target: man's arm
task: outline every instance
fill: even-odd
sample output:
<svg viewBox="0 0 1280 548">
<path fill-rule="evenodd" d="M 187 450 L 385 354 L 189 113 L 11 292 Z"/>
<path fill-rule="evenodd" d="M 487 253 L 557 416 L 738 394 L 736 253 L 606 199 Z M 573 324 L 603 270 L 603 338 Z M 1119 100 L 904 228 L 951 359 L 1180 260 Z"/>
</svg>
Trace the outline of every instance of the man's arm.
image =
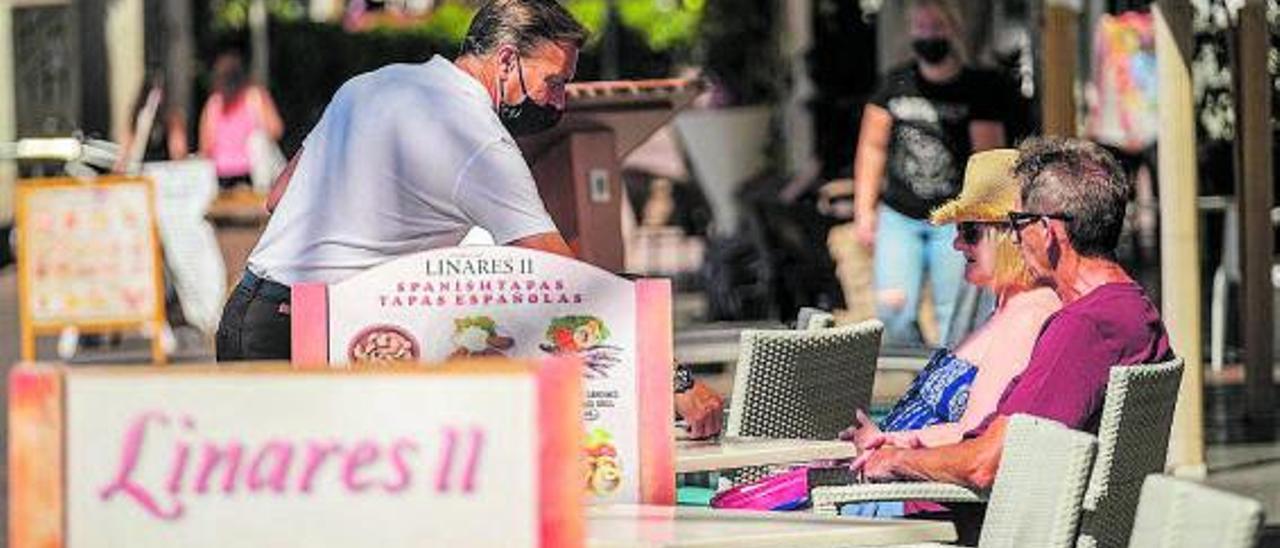
<svg viewBox="0 0 1280 548">
<path fill-rule="evenodd" d="M 575 254 L 559 233 L 552 232 L 539 234 L 518 239 L 511 242 L 508 245 L 547 252 L 570 258 L 576 259 Z"/>
<path fill-rule="evenodd" d="M 979 437 L 952 445 L 934 448 L 914 449 L 901 449 L 886 447 L 872 451 L 858 461 L 864 477 L 870 481 L 888 481 L 900 479 L 945 482 L 980 489 L 989 489 L 994 481 L 1003 449 L 1003 441 L 1008 417 L 998 416 Z"/>
<path fill-rule="evenodd" d="M 676 413 L 685 420 L 690 437 L 694 439 L 701 439 L 711 437 L 720 434 L 723 426 L 724 409 L 723 398 L 712 389 L 700 380 L 694 380 L 691 388 L 684 392 L 676 393 L 673 398 Z"/>
<path fill-rule="evenodd" d="M 449 197 L 466 218 L 475 225 L 488 231 L 497 243 L 552 253 L 576 259 L 574 252 L 562 236 L 547 212 L 528 167 L 515 143 L 509 140 L 494 140 L 477 150 L 463 168 Z M 431 168 L 424 166 L 419 171 Z"/>
<path fill-rule="evenodd" d="M 272 213 L 283 196 L 288 186 L 297 164 L 304 150 L 300 147 L 286 166 L 273 182 L 267 197 L 266 208 L 268 213 Z"/>
</svg>

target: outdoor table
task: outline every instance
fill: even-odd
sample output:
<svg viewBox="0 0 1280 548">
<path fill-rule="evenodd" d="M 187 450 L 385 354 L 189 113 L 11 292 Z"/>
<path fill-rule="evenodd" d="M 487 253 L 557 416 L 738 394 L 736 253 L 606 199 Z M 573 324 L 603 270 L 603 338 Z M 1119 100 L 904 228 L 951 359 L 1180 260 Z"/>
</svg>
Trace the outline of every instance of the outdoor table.
<svg viewBox="0 0 1280 548">
<path fill-rule="evenodd" d="M 805 462 L 817 460 L 843 459 L 856 457 L 857 450 L 853 443 L 841 441 L 753 438 L 729 438 L 705 441 L 691 440 L 678 440 L 676 446 L 676 460 L 675 469 L 677 473 L 688 473 L 757 466 Z"/>
<path fill-rule="evenodd" d="M 637 505 L 597 505 L 587 509 L 587 527 L 588 547 L 685 547 L 730 546 L 734 547 L 801 546 L 808 548 L 843 546 L 879 546 L 929 542 L 948 542 L 956 539 L 953 524 L 943 521 L 936 521 L 822 516 L 806 513 L 790 513 Z"/>
</svg>

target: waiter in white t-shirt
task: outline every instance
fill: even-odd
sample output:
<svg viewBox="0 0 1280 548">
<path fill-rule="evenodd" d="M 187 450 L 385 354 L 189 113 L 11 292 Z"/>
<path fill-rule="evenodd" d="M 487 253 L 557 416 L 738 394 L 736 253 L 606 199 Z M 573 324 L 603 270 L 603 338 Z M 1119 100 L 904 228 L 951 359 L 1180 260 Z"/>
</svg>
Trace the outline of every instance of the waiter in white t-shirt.
<svg viewBox="0 0 1280 548">
<path fill-rule="evenodd" d="M 251 254 L 244 274 L 225 307 L 216 340 L 218 361 L 290 359 L 290 285 L 299 282 L 334 283 L 399 256 L 458 244 L 473 226 L 487 230 L 498 243 L 573 256 L 544 207 L 528 167 L 513 137 L 551 129 L 559 120 L 565 106 L 565 85 L 573 79 L 579 51 L 588 34 L 556 0 L 489 0 L 475 14 L 458 58 L 452 62 L 439 56 L 419 65 L 395 64 L 350 79 L 336 93 L 320 119 L 270 191 L 266 207 L 273 213 L 264 234 Z M 723 402 L 719 395 L 681 369 L 677 371 L 675 405 L 694 437 L 713 436 L 722 428 Z"/>
<path fill-rule="evenodd" d="M 573 256 L 547 212 L 514 137 L 546 130 L 557 124 L 565 106 L 565 86 L 574 76 L 579 51 L 588 33 L 556 0 L 490 0 L 477 11 L 456 61 L 436 56 L 423 64 L 395 64 L 357 76 L 344 83 L 269 193 L 267 207 L 273 214 L 224 310 L 216 341 L 218 360 L 290 359 L 289 286 L 299 282 L 336 282 L 399 256 L 458 244 L 472 227 L 484 228 L 500 243 Z"/>
</svg>

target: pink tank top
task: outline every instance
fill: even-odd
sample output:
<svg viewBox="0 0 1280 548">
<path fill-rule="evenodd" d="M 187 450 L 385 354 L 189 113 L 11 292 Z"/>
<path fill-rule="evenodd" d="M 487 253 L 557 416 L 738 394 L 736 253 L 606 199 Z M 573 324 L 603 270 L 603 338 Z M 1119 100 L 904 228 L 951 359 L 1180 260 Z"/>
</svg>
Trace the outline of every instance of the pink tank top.
<svg viewBox="0 0 1280 548">
<path fill-rule="evenodd" d="M 211 109 L 210 122 L 213 126 L 213 140 L 210 153 L 214 162 L 217 176 L 222 177 L 244 176 L 250 174 L 250 161 L 248 145 L 250 135 L 259 124 L 250 99 L 250 94 L 256 91 L 249 89 L 240 94 L 238 100 L 231 104 L 229 108 L 224 108 L 222 94 L 211 97 Z"/>
</svg>

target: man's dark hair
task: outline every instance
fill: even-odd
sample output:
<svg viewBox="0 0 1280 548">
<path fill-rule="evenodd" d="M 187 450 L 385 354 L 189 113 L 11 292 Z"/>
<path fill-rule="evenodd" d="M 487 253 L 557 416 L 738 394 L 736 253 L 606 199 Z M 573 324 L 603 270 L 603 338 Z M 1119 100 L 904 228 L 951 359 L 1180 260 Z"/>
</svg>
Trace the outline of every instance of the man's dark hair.
<svg viewBox="0 0 1280 548">
<path fill-rule="evenodd" d="M 1037 213 L 1056 213 L 1068 215 L 1067 232 L 1074 249 L 1083 256 L 1113 258 L 1118 244 L 1127 205 L 1133 194 L 1132 185 L 1121 166 L 1111 154 L 1096 144 L 1079 139 L 1045 137 L 1028 139 L 1021 144 L 1019 158 L 1013 170 L 1021 183 L 1021 194 L 1024 210 Z"/>
<path fill-rule="evenodd" d="M 460 55 L 485 55 L 504 44 L 513 44 L 521 55 L 528 55 L 544 41 L 581 48 L 590 34 L 564 7 L 554 0 L 489 0 L 480 7 L 473 19 L 462 44 Z"/>
</svg>

